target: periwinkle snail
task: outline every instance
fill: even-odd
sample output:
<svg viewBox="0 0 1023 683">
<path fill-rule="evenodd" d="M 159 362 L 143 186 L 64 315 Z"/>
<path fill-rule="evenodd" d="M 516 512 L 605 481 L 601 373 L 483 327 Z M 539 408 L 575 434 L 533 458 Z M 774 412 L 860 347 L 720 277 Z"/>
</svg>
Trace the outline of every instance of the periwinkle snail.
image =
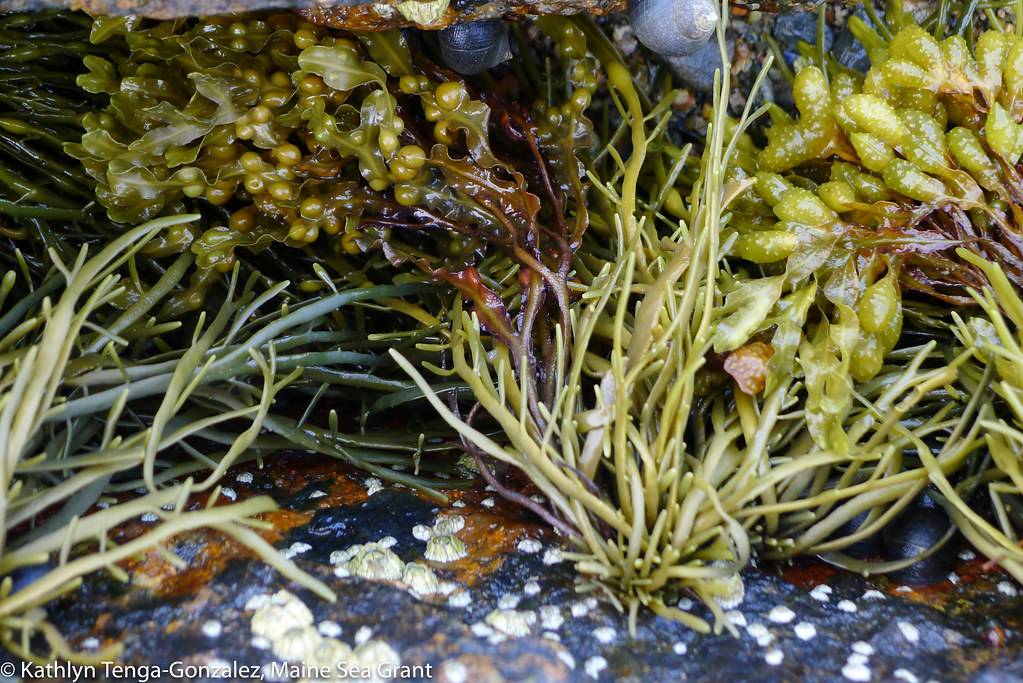
<svg viewBox="0 0 1023 683">
<path fill-rule="evenodd" d="M 511 57 L 508 39 L 507 25 L 500 19 L 492 19 L 454 25 L 438 31 L 440 46 L 443 59 L 452 70 L 465 75 L 476 74 L 493 67 Z"/>
<path fill-rule="evenodd" d="M 924 552 L 943 539 L 950 528 L 951 522 L 942 507 L 924 494 L 882 530 L 882 542 L 884 558 L 889 561 L 912 558 Z M 951 569 L 951 554 L 945 547 L 907 567 L 887 574 L 890 578 L 903 584 L 919 586 L 931 585 L 944 581 Z"/>
<path fill-rule="evenodd" d="M 9 576 L 12 580 L 10 594 L 16 593 L 37 580 L 45 576 L 57 566 L 51 562 L 47 562 L 42 564 L 21 566 L 12 571 Z"/>
<path fill-rule="evenodd" d="M 838 550 L 843 555 L 873 564 L 879 556 L 885 563 L 912 559 L 926 552 L 943 540 L 951 527 L 951 522 L 942 507 L 926 494 L 922 494 L 913 501 L 894 519 L 885 524 L 883 528 Z M 886 573 L 891 579 L 902 584 L 917 586 L 933 585 L 946 579 L 951 569 L 951 554 L 946 543 L 944 547 L 938 548 L 931 554 L 901 569 Z M 834 540 L 847 537 L 859 531 L 868 521 L 871 510 L 860 513 L 843 523 L 832 533 L 828 540 Z"/>
<path fill-rule="evenodd" d="M 714 0 L 628 0 L 628 15 L 636 38 L 652 51 L 667 56 L 682 56 L 695 53 L 714 31 L 718 18 L 718 7 Z"/>
<path fill-rule="evenodd" d="M 840 549 L 841 553 L 857 559 L 866 559 L 881 554 L 881 535 L 878 531 Z M 865 510 L 850 519 L 836 529 L 829 538 L 830 540 L 847 537 L 858 531 L 867 521 L 871 511 Z"/>
</svg>

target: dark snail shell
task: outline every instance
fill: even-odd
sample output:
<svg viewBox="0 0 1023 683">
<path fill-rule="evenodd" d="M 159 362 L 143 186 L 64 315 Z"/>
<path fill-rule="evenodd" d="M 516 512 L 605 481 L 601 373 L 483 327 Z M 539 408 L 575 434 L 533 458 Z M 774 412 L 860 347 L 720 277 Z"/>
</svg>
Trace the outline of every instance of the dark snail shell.
<svg viewBox="0 0 1023 683">
<path fill-rule="evenodd" d="M 628 15 L 636 38 L 652 51 L 667 56 L 683 56 L 696 52 L 714 31 L 718 20 L 718 4 L 713 0 L 628 0 Z"/>
<path fill-rule="evenodd" d="M 947 515 L 940 506 L 932 506 L 921 500 L 885 527 L 881 536 L 885 560 L 899 560 L 914 557 L 930 548 L 940 541 L 949 530 L 951 523 Z M 952 562 L 952 553 L 947 545 L 933 554 L 901 570 L 887 574 L 894 580 L 907 585 L 924 586 L 939 583 L 946 579 L 951 570 Z"/>
<path fill-rule="evenodd" d="M 47 562 L 42 564 L 21 566 L 13 570 L 9 575 L 12 580 L 11 594 L 15 593 L 45 576 L 57 565 Z"/>
<path fill-rule="evenodd" d="M 881 531 L 878 531 L 858 541 L 837 550 L 853 558 L 864 559 L 880 555 L 882 551 Z M 829 536 L 828 541 L 843 538 L 857 532 L 867 520 L 871 510 L 865 510 L 842 524 Z"/>
<path fill-rule="evenodd" d="M 508 27 L 502 20 L 493 19 L 455 25 L 438 31 L 442 56 L 449 68 L 461 74 L 468 75 L 479 73 L 495 66 L 511 57 L 508 39 Z"/>
</svg>

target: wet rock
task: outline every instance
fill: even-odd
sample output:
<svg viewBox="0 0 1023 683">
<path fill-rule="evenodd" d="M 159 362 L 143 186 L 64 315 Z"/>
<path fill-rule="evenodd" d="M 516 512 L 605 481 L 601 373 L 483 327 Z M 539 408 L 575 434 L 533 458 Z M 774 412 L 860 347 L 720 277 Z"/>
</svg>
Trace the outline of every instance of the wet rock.
<svg viewBox="0 0 1023 683">
<path fill-rule="evenodd" d="M 838 63 L 847 68 L 865 74 L 870 67 L 870 61 L 864 47 L 853 35 L 849 28 L 846 24 L 839 32 L 833 47 L 833 54 Z M 861 7 L 857 7 L 853 14 L 866 22 L 870 26 L 874 25 Z"/>
<path fill-rule="evenodd" d="M 797 51 L 799 40 L 814 46 L 817 42 L 818 16 L 816 12 L 799 12 L 797 13 L 779 15 L 774 23 L 773 35 L 783 49 Z M 824 26 L 824 43 L 825 49 L 831 49 L 833 42 L 833 36 L 830 26 Z"/>
<path fill-rule="evenodd" d="M 289 543 L 306 542 L 312 546 L 307 558 L 327 563 L 332 552 L 357 544 L 362 545 L 375 542 L 387 536 L 393 537 L 396 541 L 394 552 L 404 560 L 410 559 L 408 552 L 415 542 L 412 531 L 415 526 L 431 524 L 437 511 L 436 506 L 409 492 L 398 489 L 389 488 L 370 496 L 363 504 L 318 510 L 308 525 L 295 531 L 289 538 Z"/>
<path fill-rule="evenodd" d="M 1011 665 L 1013 670 L 1011 671 L 1006 668 L 994 668 L 986 669 L 978 673 L 974 678 L 974 683 L 1023 683 L 1023 664 L 1015 663 Z"/>
<path fill-rule="evenodd" d="M 430 2 L 414 2 L 400 9 L 401 0 L 335 0 L 329 3 L 295 0 L 0 0 L 0 10 L 7 11 L 39 10 L 58 7 L 80 9 L 95 15 L 117 15 L 134 14 L 161 19 L 235 13 L 271 9 L 310 8 L 302 12 L 312 21 L 350 30 L 379 30 L 417 25 L 434 29 L 456 23 L 529 14 L 537 15 L 590 13 L 599 14 L 624 11 L 624 0 L 508 0 L 499 3 L 488 0 L 456 0 L 443 4 L 435 21 L 415 20 L 418 11 L 427 10 L 427 16 L 434 15 L 428 5 L 438 5 Z"/>
<path fill-rule="evenodd" d="M 443 3 L 419 2 L 411 5 L 391 0 L 376 3 L 368 2 L 349 7 L 318 7 L 301 10 L 301 14 L 314 23 L 352 30 L 380 30 L 389 28 L 415 26 L 426 29 L 436 30 L 453 24 L 500 18 L 509 19 L 513 17 L 527 15 L 569 15 L 581 13 L 601 15 L 625 11 L 625 0 L 506 0 L 502 2 L 493 2 L 489 0 L 455 0 L 447 4 Z M 435 9 L 427 6 L 434 5 Z"/>
<path fill-rule="evenodd" d="M 51 562 L 47 562 L 42 564 L 17 567 L 10 575 L 12 582 L 10 593 L 12 594 L 17 592 L 28 586 L 44 576 L 53 569 L 55 568 L 55 564 Z"/>
<path fill-rule="evenodd" d="M 314 549 L 293 560 L 336 592 L 337 603 L 325 602 L 246 554 L 206 570 L 190 592 L 158 591 L 135 584 L 115 591 L 103 576 L 91 576 L 76 595 L 51 604 L 47 617 L 79 648 L 90 637 L 104 644 L 124 642 L 121 663 L 164 666 L 183 661 L 195 664 L 224 661 L 261 667 L 277 660 L 274 649 L 289 657 L 319 642 L 308 658 L 318 658 L 320 644 L 330 644 L 323 656 L 373 647 L 407 665 L 429 665 L 437 681 L 640 681 L 850 681 L 967 680 L 975 683 L 1018 682 L 1023 672 L 1023 597 L 1004 574 L 983 574 L 984 561 L 966 554 L 955 562 L 953 578 L 927 589 L 912 589 L 882 577 L 867 579 L 807 559 L 785 567 L 769 566 L 744 572 L 745 600 L 725 615 L 735 633 L 702 634 L 641 609 L 632 635 L 627 615 L 601 594 L 580 592 L 571 563 L 560 561 L 551 537 L 540 525 L 521 523 L 515 509 L 499 499 L 489 506 L 481 503 L 492 494 L 472 492 L 452 494 L 458 506 L 435 515 L 435 505 L 403 489 L 385 489 L 366 499 L 364 488 L 346 487 L 346 470 L 323 469 L 330 507 L 308 516 L 312 522 L 284 534 L 276 544 L 287 549 L 296 538 L 343 539 L 345 546 L 394 536 L 405 562 L 431 568 L 437 578 L 436 593 L 414 595 L 404 581 L 335 576 L 326 556 Z M 427 543 L 411 535 L 415 524 L 432 530 L 438 521 L 457 514 L 465 522 L 440 522 L 440 531 L 458 535 L 470 556 L 452 564 L 431 563 L 424 558 Z M 276 597 L 302 618 L 287 646 L 252 633 L 253 617 Z M 684 597 L 680 606 L 713 623 L 710 611 Z M 188 542 L 223 545 L 223 539 L 212 532 Z M 268 518 L 276 524 L 297 514 L 287 511 Z"/>
</svg>

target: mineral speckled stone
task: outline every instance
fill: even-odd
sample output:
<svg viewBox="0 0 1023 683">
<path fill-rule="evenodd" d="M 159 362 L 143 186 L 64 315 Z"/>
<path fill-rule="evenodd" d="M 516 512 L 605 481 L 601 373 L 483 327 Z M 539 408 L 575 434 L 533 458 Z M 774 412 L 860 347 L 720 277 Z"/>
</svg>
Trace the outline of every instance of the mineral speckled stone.
<svg viewBox="0 0 1023 683">
<path fill-rule="evenodd" d="M 414 2 L 410 5 L 399 0 L 317 2 L 312 0 L 180 0 L 0 0 L 0 10 L 37 10 L 58 7 L 82 9 L 94 14 L 117 15 L 133 14 L 162 19 L 235 13 L 267 9 L 308 8 L 303 11 L 310 20 L 340 28 L 359 30 L 380 30 L 388 28 L 422 25 L 431 28 L 439 28 L 452 23 L 529 14 L 558 14 L 567 15 L 581 13 L 603 14 L 623 11 L 625 3 L 621 0 L 513 0 L 497 3 L 486 0 L 458 0 L 454 2 Z"/>
<path fill-rule="evenodd" d="M 131 565 L 132 582 L 123 586 L 98 576 L 89 578 L 71 600 L 64 598 L 47 614 L 77 649 L 94 652 L 112 642 L 125 643 L 119 662 L 163 666 L 186 657 L 193 661 L 235 661 L 259 667 L 284 661 L 274 652 L 296 656 L 306 642 L 302 663 L 311 664 L 344 655 L 351 664 L 368 660 L 433 666 L 435 680 L 465 680 L 612 681 L 795 681 L 946 681 L 953 677 L 973 683 L 1020 683 L 1023 666 L 1023 596 L 998 591 L 1005 574 L 985 574 L 980 557 L 956 558 L 957 584 L 945 583 L 924 591 L 897 591 L 898 585 L 884 578 L 867 579 L 810 561 L 743 572 L 745 601 L 725 613 L 725 622 L 739 633 L 701 634 L 640 609 L 632 635 L 628 616 L 598 594 L 579 593 L 572 562 L 562 562 L 556 538 L 500 498 L 494 508 L 482 507 L 483 491 L 451 493 L 464 507 L 441 507 L 406 491 L 382 490 L 367 500 L 360 476 L 330 468 L 279 473 L 270 462 L 255 481 L 302 478 L 307 491 L 317 486 L 328 494 L 311 510 L 285 509 L 266 518 L 281 530 L 268 537 L 283 551 L 302 541 L 314 547 L 292 559 L 337 593 L 337 603 L 322 600 L 245 553 L 219 563 L 210 560 L 177 570 L 154 551 L 146 563 Z M 343 550 L 349 562 L 366 544 L 389 545 L 389 550 L 403 563 L 400 577 L 382 582 L 333 576 L 330 553 Z M 411 529 L 418 524 L 430 528 L 456 511 L 466 522 L 456 535 L 467 555 L 458 562 L 432 564 Z M 417 565 L 429 568 L 447 592 L 416 595 L 409 591 Z M 211 552 L 230 550 L 216 533 L 197 532 L 191 540 Z M 713 622 L 714 617 L 697 601 L 681 596 L 672 603 Z M 522 538 L 540 539 L 545 550 L 530 554 L 516 548 Z M 294 649 L 284 653 L 281 640 L 288 629 L 298 629 Z M 213 620 L 223 626 L 218 637 L 206 637 L 202 626 Z M 838 607 L 847 601 L 858 608 L 850 613 Z M 319 536 L 305 530 L 315 520 Z"/>
</svg>

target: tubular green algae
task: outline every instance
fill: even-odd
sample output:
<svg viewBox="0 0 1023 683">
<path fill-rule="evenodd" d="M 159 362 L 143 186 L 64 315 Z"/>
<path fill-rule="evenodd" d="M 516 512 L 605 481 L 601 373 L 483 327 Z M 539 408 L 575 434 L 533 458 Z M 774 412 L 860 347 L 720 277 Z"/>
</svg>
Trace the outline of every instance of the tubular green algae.
<svg viewBox="0 0 1023 683">
<path fill-rule="evenodd" d="M 576 309 L 560 390 L 539 416 L 525 408 L 528 386 L 504 348 L 491 348 L 478 318 L 464 311 L 453 323 L 454 367 L 485 411 L 500 423 L 509 444 L 489 439 L 435 398 L 432 403 L 477 451 L 522 468 L 552 501 L 559 527 L 579 550 L 572 555 L 581 574 L 622 600 L 634 618 L 641 605 L 704 629 L 703 622 L 668 605 L 680 591 L 701 597 L 726 627 L 715 595 L 728 592 L 728 579 L 755 555 L 778 560 L 809 552 L 863 573 L 893 571 L 917 561 L 864 562 L 842 555 L 841 549 L 881 528 L 927 490 L 956 524 L 925 555 L 941 551 L 956 528 L 1018 579 L 1023 573 L 1011 507 L 1019 497 L 1016 469 L 1022 433 L 1007 361 L 1017 343 L 1008 323 L 994 336 L 984 322 L 1000 304 L 1015 311 L 1019 262 L 1014 188 L 1019 154 L 1006 140 L 1018 120 L 1005 117 L 1016 97 L 1010 83 L 981 100 L 977 81 L 966 81 L 972 58 L 958 37 L 941 43 L 907 23 L 882 51 L 874 49 L 875 69 L 862 81 L 805 64 L 793 81 L 800 118 L 791 120 L 772 106 L 767 148 L 759 151 L 745 131 L 753 116 L 749 108 L 737 123 L 723 116 L 728 87 L 720 88 L 698 175 L 684 173 L 690 158 L 663 135 L 664 103 L 647 108 L 626 69 L 594 31 L 583 29 L 601 63 L 631 146 L 625 154 L 609 148 L 613 172 L 591 165 L 588 177 L 606 203 L 593 212 L 593 223 L 609 227 L 612 257 L 601 263 L 578 257 L 593 275 Z M 925 87 L 904 78 L 911 55 L 935 81 Z M 979 351 L 963 330 L 983 328 L 999 350 Z M 985 300 L 988 310 L 966 307 L 967 324 L 942 303 L 973 304 Z M 664 199 L 673 190 L 689 198 L 670 217 Z M 427 392 L 427 380 L 410 363 L 401 363 Z M 976 45 L 980 61 L 993 38 L 982 36 Z M 867 520 L 851 531 L 841 531 L 863 512 Z M 1002 382 L 997 398 L 986 391 L 992 381 Z M 1004 304 L 987 294 L 996 282 Z M 657 201 L 643 206 L 640 190 Z"/>
</svg>

